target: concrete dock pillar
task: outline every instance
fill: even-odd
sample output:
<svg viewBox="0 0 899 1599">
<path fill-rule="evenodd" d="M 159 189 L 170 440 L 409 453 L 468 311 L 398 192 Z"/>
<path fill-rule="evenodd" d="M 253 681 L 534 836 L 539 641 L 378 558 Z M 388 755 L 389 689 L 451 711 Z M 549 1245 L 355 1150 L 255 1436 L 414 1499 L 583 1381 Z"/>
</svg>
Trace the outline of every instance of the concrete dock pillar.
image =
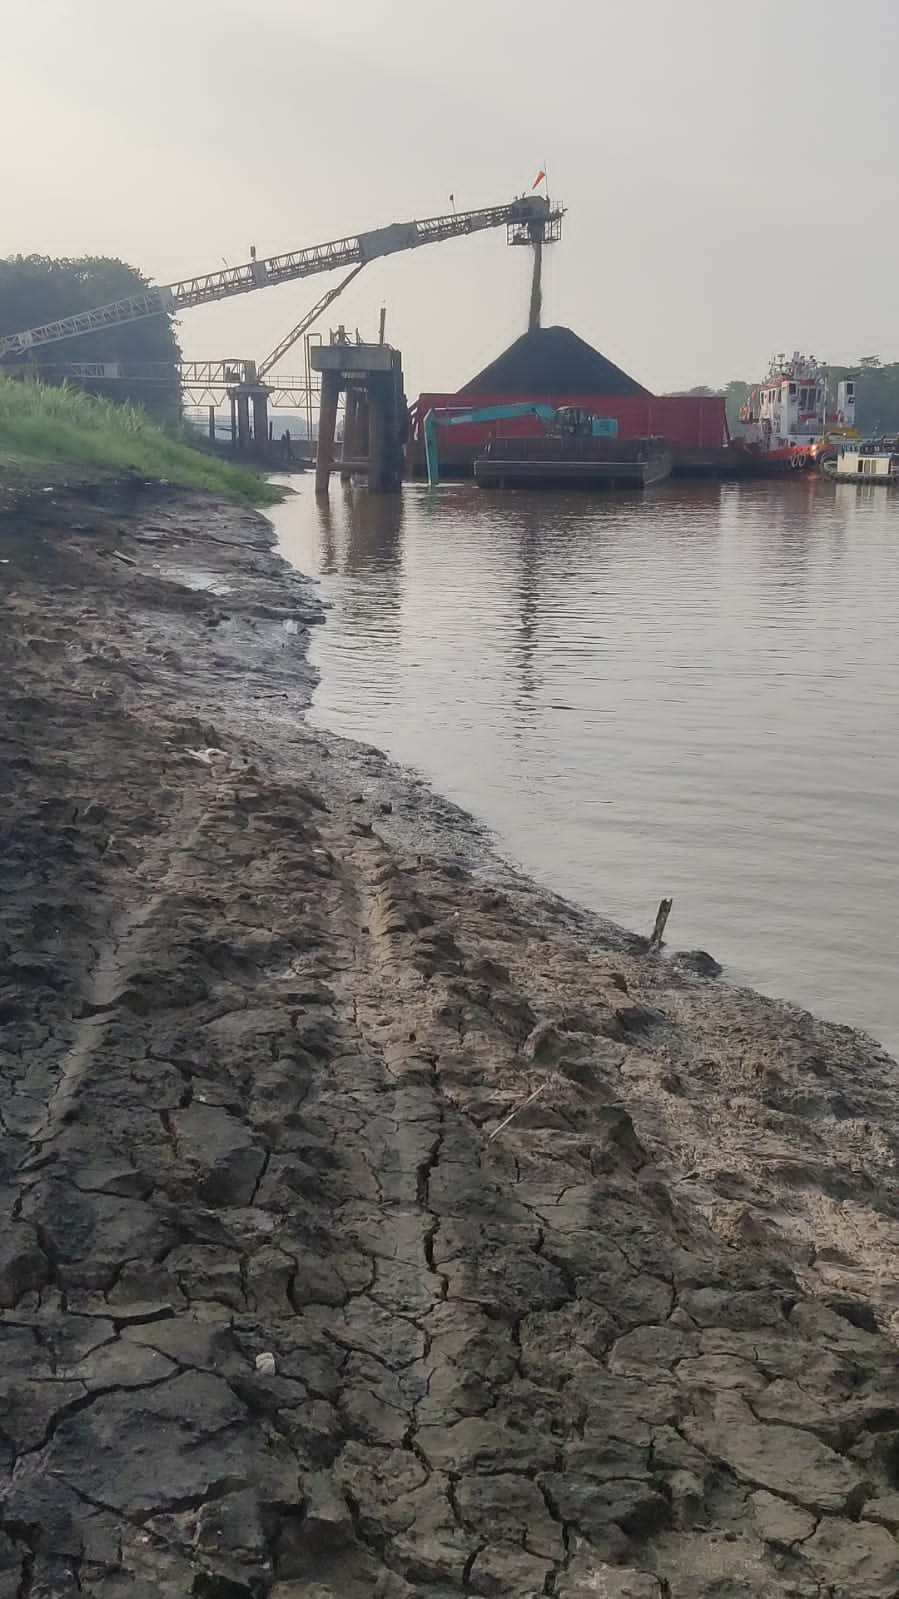
<svg viewBox="0 0 899 1599">
<path fill-rule="evenodd" d="M 208 435 L 211 442 L 215 444 L 216 438 L 216 408 L 214 404 L 208 405 Z"/>
<path fill-rule="evenodd" d="M 252 397 L 254 442 L 257 453 L 265 454 L 268 450 L 269 431 L 268 422 L 268 395 L 265 389 L 254 390 Z"/>
<path fill-rule="evenodd" d="M 245 393 L 238 392 L 235 397 L 237 424 L 237 442 L 239 450 L 245 450 L 249 448 L 250 440 L 249 396 Z"/>
<path fill-rule="evenodd" d="M 345 464 L 358 458 L 360 452 L 358 435 L 359 407 L 359 391 L 351 387 L 346 391 L 342 458 Z M 341 482 L 349 481 L 351 474 L 347 466 L 341 469 Z"/>
<path fill-rule="evenodd" d="M 316 465 L 315 492 L 319 495 L 327 495 L 329 487 L 329 475 L 332 467 L 340 382 L 338 375 L 332 372 L 323 372 L 319 416 L 319 428 Z"/>
<path fill-rule="evenodd" d="M 357 451 L 359 459 L 368 460 L 370 453 L 368 396 L 366 390 L 358 390 L 358 405 L 356 423 Z"/>
<path fill-rule="evenodd" d="M 369 441 L 368 464 L 368 486 L 370 491 L 375 493 L 384 492 L 385 464 L 385 453 L 387 433 L 383 387 L 373 381 L 369 387 Z"/>
</svg>

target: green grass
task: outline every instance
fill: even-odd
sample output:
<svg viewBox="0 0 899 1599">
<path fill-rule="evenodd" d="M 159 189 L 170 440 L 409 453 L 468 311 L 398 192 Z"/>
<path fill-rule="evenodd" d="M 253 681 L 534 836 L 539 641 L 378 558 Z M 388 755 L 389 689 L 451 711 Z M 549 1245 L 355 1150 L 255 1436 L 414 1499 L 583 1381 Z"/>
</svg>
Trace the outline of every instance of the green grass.
<svg viewBox="0 0 899 1599">
<path fill-rule="evenodd" d="M 128 472 L 253 503 L 268 504 L 277 501 L 280 493 L 257 472 L 224 462 L 192 442 L 187 427 L 167 429 L 154 422 L 142 408 L 129 404 L 120 405 L 71 388 L 15 381 L 0 376 L 0 489 L 15 490 L 50 481 L 85 481 Z"/>
</svg>

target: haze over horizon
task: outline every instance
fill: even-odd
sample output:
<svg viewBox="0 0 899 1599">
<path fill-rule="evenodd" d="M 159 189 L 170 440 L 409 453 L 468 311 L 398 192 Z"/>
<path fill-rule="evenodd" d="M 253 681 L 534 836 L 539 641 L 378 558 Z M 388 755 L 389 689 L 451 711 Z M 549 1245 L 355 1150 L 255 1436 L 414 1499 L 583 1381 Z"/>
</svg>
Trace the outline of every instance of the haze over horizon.
<svg viewBox="0 0 899 1599">
<path fill-rule="evenodd" d="M 898 230 L 886 176 L 899 125 L 894 77 L 899 45 L 899 11 L 885 0 L 862 0 L 852 13 L 851 37 L 877 42 L 864 56 L 864 81 L 851 71 L 845 9 L 831 0 L 723 8 L 709 0 L 566 0 L 552 12 L 535 0 L 458 1 L 450 8 L 424 9 L 408 0 L 346 0 L 330 14 L 286 0 L 159 0 L 145 11 L 104 0 L 6 0 L 5 39 L 9 71 L 0 110 L 6 199 L 0 254 L 117 254 L 161 283 L 247 260 L 252 243 L 261 257 L 419 216 L 494 204 L 526 190 L 545 163 L 552 193 L 568 207 L 562 242 L 546 252 L 543 321 L 566 324 L 654 391 L 760 377 L 773 350 L 800 348 L 837 363 L 871 354 L 899 360 L 899 337 L 888 317 Z M 375 337 L 380 306 L 387 303 L 389 339 L 403 351 L 408 391 L 454 389 L 500 352 L 526 326 L 530 261 L 497 231 L 393 257 L 369 266 L 323 319 Z M 199 309 L 181 318 L 180 337 L 186 357 L 263 356 L 333 280 L 323 276 Z M 298 351 L 281 368 L 300 369 Z"/>
</svg>

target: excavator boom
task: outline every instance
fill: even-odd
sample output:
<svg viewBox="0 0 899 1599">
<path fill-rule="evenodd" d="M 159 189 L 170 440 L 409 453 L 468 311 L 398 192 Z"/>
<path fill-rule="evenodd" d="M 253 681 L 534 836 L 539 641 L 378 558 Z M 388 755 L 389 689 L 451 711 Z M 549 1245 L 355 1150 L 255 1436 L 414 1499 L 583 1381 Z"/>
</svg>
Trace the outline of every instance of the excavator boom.
<svg viewBox="0 0 899 1599">
<path fill-rule="evenodd" d="M 327 271 L 357 267 L 385 255 L 506 225 L 510 230 L 539 229 L 559 224 L 563 210 L 540 195 L 527 195 L 503 205 L 402 223 L 280 255 L 249 262 L 156 288 L 98 308 L 40 326 L 0 337 L 0 359 L 20 356 L 38 346 L 160 314 L 176 314 L 189 308 Z"/>
<path fill-rule="evenodd" d="M 618 419 L 598 416 L 581 407 L 571 405 L 556 408 L 542 402 L 521 401 L 499 403 L 466 409 L 446 409 L 440 416 L 431 408 L 423 418 L 422 428 L 429 487 L 435 487 L 439 481 L 437 426 L 450 427 L 477 422 L 487 422 L 533 416 L 542 422 L 546 431 L 566 433 L 570 435 L 618 436 Z"/>
<path fill-rule="evenodd" d="M 448 427 L 470 423 L 511 419 L 527 416 L 536 416 L 546 425 L 551 425 L 557 412 L 551 407 L 539 402 L 524 401 L 503 403 L 450 412 L 438 417 L 432 409 L 428 411 L 423 420 L 423 435 L 429 487 L 435 487 L 439 481 L 439 465 L 436 429 L 438 425 Z"/>
</svg>

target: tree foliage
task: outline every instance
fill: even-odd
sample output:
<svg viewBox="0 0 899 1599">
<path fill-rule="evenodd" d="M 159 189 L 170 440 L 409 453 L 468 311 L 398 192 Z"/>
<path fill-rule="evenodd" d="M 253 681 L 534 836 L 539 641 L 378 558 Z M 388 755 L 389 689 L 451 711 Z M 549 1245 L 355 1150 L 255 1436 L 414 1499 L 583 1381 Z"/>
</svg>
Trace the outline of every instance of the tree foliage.
<svg viewBox="0 0 899 1599">
<path fill-rule="evenodd" d="M 828 369 L 831 395 L 835 393 L 836 383 L 847 377 L 854 377 L 856 384 L 856 426 L 863 435 L 899 434 L 899 362 L 882 364 L 877 356 L 863 358 L 852 366 L 832 366 Z"/>
<path fill-rule="evenodd" d="M 726 410 L 728 422 L 731 426 L 739 420 L 740 409 L 747 402 L 753 385 L 741 380 L 732 380 L 726 385 L 725 392 Z"/>
<path fill-rule="evenodd" d="M 148 281 L 137 269 L 120 260 L 107 257 L 56 259 L 38 255 L 18 256 L 0 260 L 0 333 L 13 333 L 131 296 L 150 286 Z M 51 369 L 67 362 L 175 363 L 181 356 L 171 317 L 156 316 L 40 346 L 31 353 L 28 363 L 37 365 L 43 378 L 52 378 Z M 117 399 L 138 401 L 154 411 L 166 413 L 179 406 L 176 373 L 172 371 L 172 387 L 133 383 L 97 384 L 96 388 Z"/>
<path fill-rule="evenodd" d="M 856 425 L 863 435 L 899 434 L 899 362 L 883 364 L 878 357 L 869 355 L 848 366 L 831 365 L 827 367 L 830 404 L 835 403 L 837 383 L 846 378 L 854 378 L 856 383 Z M 732 425 L 739 419 L 740 409 L 755 386 L 741 380 L 732 380 L 725 389 L 728 422 Z"/>
</svg>

